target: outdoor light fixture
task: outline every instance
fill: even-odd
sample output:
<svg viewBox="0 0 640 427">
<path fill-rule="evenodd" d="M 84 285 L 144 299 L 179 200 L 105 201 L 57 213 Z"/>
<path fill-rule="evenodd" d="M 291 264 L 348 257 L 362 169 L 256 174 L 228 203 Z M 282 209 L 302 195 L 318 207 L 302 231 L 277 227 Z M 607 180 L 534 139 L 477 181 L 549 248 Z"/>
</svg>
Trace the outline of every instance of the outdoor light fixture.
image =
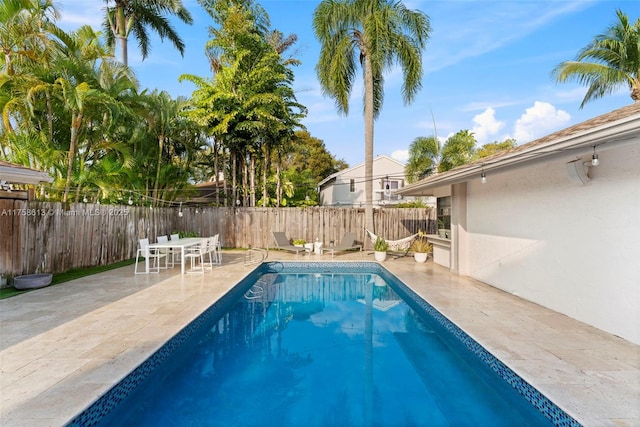
<svg viewBox="0 0 640 427">
<path fill-rule="evenodd" d="M 133 201 L 131 197 L 129 197 L 128 202 L 129 205 L 133 205 Z"/>
<path fill-rule="evenodd" d="M 591 167 L 591 162 L 584 162 L 580 159 L 576 159 L 566 164 L 566 169 L 570 180 L 576 184 L 583 185 L 590 181 L 590 178 L 588 174 L 589 170 L 589 167 Z"/>
<path fill-rule="evenodd" d="M 592 156 L 591 165 L 594 166 L 598 166 L 599 164 L 599 160 L 598 155 L 596 152 L 596 147 L 595 145 L 593 146 L 594 152 Z"/>
<path fill-rule="evenodd" d="M 183 213 L 181 208 L 182 206 L 182 202 L 180 202 L 180 205 L 178 215 L 180 218 L 183 217 Z"/>
<path fill-rule="evenodd" d="M 484 184 L 485 184 L 487 180 L 486 178 L 486 174 L 483 169 L 481 172 L 481 183 Z"/>
</svg>

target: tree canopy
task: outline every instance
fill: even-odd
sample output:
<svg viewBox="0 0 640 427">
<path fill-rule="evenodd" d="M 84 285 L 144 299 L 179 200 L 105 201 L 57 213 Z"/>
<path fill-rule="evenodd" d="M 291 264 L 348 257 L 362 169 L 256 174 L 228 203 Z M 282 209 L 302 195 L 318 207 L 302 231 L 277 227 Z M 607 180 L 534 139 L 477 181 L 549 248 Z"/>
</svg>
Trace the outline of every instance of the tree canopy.
<svg viewBox="0 0 640 427">
<path fill-rule="evenodd" d="M 44 188 L 39 196 L 53 200 L 160 205 L 189 201 L 194 195 L 192 183 L 215 180 L 221 183 L 213 203 L 254 206 L 258 200 L 273 204 L 284 203 L 284 195 L 299 192 L 293 183 L 302 182 L 296 174 L 285 178 L 282 163 L 296 147 L 295 129 L 301 129 L 299 121 L 307 110 L 296 101 L 292 88 L 293 68 L 300 62 L 286 52 L 295 42 L 296 36 L 286 36 L 268 26 L 268 17 L 260 15 L 261 8 L 250 1 L 209 2 L 217 7 L 224 20 L 214 21 L 216 34 L 205 53 L 218 62 L 213 77 L 190 76 L 199 86 L 190 99 L 172 97 L 161 90 L 140 90 L 133 70 L 115 59 L 108 41 L 109 36 L 85 26 L 67 34 L 56 26 L 57 13 L 50 1 L 10 0 L 0 5 L 0 45 L 5 53 L 0 59 L 0 107 L 2 114 L 0 133 L 0 159 L 45 171 L 55 178 L 52 185 Z M 160 3 L 116 1 L 116 5 L 148 6 L 151 12 L 160 12 Z M 259 177 L 263 188 L 262 196 L 256 195 Z M 305 182 L 318 176 L 304 177 L 304 188 L 316 185 Z M 322 153 L 314 151 L 320 169 Z"/>
<path fill-rule="evenodd" d="M 620 10 L 616 10 L 617 22 L 609 27 L 605 33 L 599 35 L 578 53 L 575 60 L 562 62 L 551 72 L 557 82 L 562 83 L 573 80 L 587 86 L 587 91 L 580 105 L 582 109 L 586 103 L 613 93 L 621 87 L 625 86 L 629 88 L 631 98 L 636 102 L 640 102 L 640 17 L 630 23 L 628 16 Z"/>
<path fill-rule="evenodd" d="M 138 43 L 143 60 L 147 57 L 151 48 L 149 38 L 149 31 L 151 30 L 159 35 L 161 39 L 167 38 L 183 56 L 185 44 L 168 20 L 166 15 L 175 16 L 185 23 L 189 24 L 193 22 L 191 14 L 183 5 L 182 0 L 105 0 L 106 6 L 103 27 L 108 45 L 112 47 L 119 43 L 121 54 L 121 59 L 124 64 L 128 65 L 128 39 L 132 32 Z M 109 6 L 113 1 L 114 6 Z"/>
<path fill-rule="evenodd" d="M 477 142 L 473 133 L 468 130 L 461 130 L 451 136 L 441 145 L 436 137 L 416 137 L 410 145 L 408 163 L 405 170 L 405 174 L 408 182 L 413 183 L 434 174 L 444 172 L 471 162 L 495 155 L 515 147 L 516 141 L 510 138 L 501 142 L 495 141 L 476 148 Z"/>
</svg>

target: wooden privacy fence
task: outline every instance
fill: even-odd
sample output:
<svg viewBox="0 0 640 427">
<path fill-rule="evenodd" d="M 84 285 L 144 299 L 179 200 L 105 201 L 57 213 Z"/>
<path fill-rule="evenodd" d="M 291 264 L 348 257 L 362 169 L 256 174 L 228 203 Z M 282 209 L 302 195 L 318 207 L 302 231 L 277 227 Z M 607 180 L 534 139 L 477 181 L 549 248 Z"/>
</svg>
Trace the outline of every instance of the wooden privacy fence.
<svg viewBox="0 0 640 427">
<path fill-rule="evenodd" d="M 159 235 L 169 235 L 178 231 L 195 233 L 200 236 L 220 235 L 223 246 L 237 248 L 260 247 L 274 247 L 272 231 L 284 231 L 289 238 L 313 241 L 317 238 L 326 244 L 332 241 L 337 243 L 345 232 L 355 232 L 360 242 L 365 243 L 364 208 L 309 207 L 305 208 L 216 208 L 212 207 L 166 208 L 155 208 L 121 205 L 73 204 L 68 206 L 58 203 L 0 199 L 0 273 L 24 274 L 43 273 L 59 273 L 70 269 L 110 264 L 135 257 L 139 239 L 147 237 L 154 243 Z M 374 212 L 375 233 L 391 240 L 400 239 L 421 230 L 435 233 L 436 225 L 435 208 L 376 208 Z M 367 242 L 366 249 L 372 246 Z"/>
</svg>

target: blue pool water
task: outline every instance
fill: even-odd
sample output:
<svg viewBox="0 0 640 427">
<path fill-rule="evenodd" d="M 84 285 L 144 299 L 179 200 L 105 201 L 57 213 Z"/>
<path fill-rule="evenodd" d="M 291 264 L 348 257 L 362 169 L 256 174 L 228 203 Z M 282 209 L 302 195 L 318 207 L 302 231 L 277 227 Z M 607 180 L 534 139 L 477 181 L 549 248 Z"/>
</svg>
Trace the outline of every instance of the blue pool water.
<svg viewBox="0 0 640 427">
<path fill-rule="evenodd" d="M 262 265 L 178 334 L 127 377 L 74 419 L 69 425 L 140 426 L 452 426 L 575 426 L 579 424 L 505 366 L 377 263 L 271 263 Z"/>
</svg>

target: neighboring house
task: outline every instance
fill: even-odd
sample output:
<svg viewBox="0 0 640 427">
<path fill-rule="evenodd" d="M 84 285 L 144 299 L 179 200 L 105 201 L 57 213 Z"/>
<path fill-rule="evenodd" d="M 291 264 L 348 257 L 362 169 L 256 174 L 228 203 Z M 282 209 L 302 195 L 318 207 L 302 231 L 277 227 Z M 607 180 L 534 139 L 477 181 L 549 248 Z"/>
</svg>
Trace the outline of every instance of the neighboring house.
<svg viewBox="0 0 640 427">
<path fill-rule="evenodd" d="M 605 114 L 494 156 L 426 178 L 399 191 L 403 195 L 434 195 L 450 209 L 451 240 L 441 239 L 438 243 L 447 256 L 439 261 L 453 272 L 468 276 L 633 342 L 640 345 L 640 101 L 631 105 Z"/>
<path fill-rule="evenodd" d="M 27 167 L 3 161 L 0 161 L 0 199 L 33 199 L 33 191 L 23 190 L 17 190 L 13 188 L 13 184 L 29 184 L 34 185 L 42 183 L 50 183 L 54 179 L 47 173 L 28 168 Z"/>
<path fill-rule="evenodd" d="M 329 176 L 319 183 L 319 205 L 324 206 L 357 207 L 364 206 L 366 202 L 365 189 L 365 167 L 363 163 L 356 166 L 342 170 Z M 386 206 L 398 204 L 404 200 L 413 200 L 413 197 L 405 198 L 397 194 L 397 190 L 405 186 L 405 165 L 389 156 L 381 155 L 373 159 L 373 206 Z"/>
<path fill-rule="evenodd" d="M 218 202 L 223 202 L 225 197 L 224 192 L 225 181 L 222 179 L 218 181 L 209 181 L 196 184 L 194 185 L 197 190 L 197 196 L 189 199 L 189 202 L 206 204 Z M 216 199 L 216 195 L 218 195 L 218 199 Z"/>
</svg>

